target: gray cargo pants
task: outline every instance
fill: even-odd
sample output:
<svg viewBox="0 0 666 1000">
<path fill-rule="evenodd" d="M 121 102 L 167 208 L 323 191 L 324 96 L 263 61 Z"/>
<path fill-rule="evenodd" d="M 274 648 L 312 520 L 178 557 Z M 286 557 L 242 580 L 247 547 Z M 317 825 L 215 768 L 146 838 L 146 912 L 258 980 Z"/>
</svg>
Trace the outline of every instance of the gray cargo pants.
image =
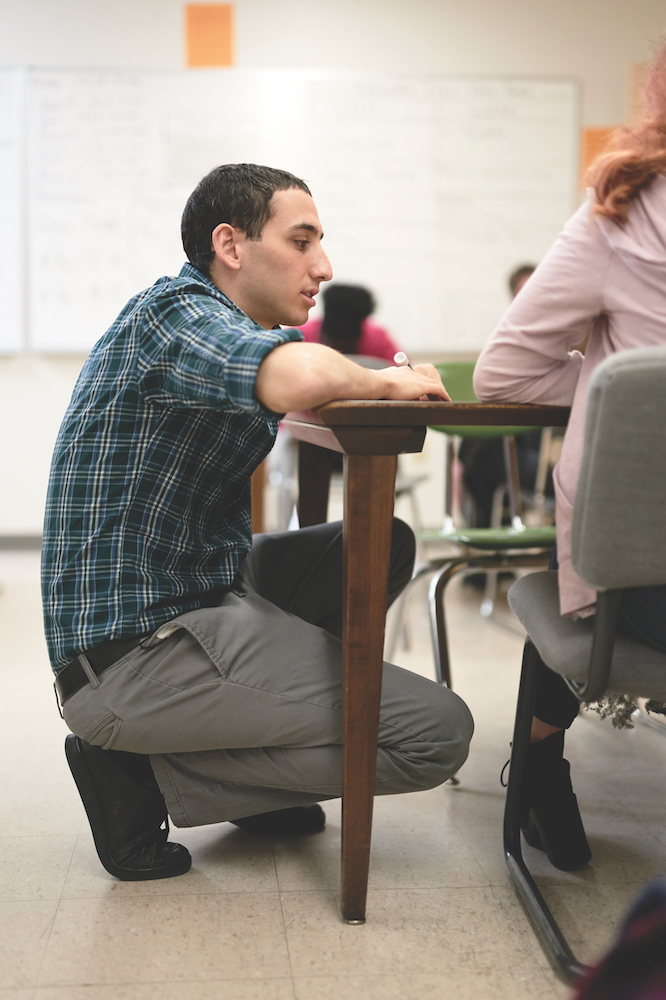
<svg viewBox="0 0 666 1000">
<path fill-rule="evenodd" d="M 253 548 L 242 564 L 233 586 L 216 606 L 189 612 L 166 624 L 102 674 L 71 697 L 64 706 L 64 716 L 71 729 L 84 740 L 105 748 L 148 754 L 175 826 L 190 826 L 213 823 L 340 796 L 341 788 L 341 701 L 342 539 L 340 523 L 327 523 L 298 531 L 255 536 Z M 426 789 L 444 782 L 465 761 L 474 725 L 468 708 L 454 692 L 387 662 L 384 667 L 377 767 L 376 794 L 388 794 Z M 414 554 L 413 534 L 401 521 L 394 521 L 389 597 L 393 601 L 410 578 Z"/>
</svg>

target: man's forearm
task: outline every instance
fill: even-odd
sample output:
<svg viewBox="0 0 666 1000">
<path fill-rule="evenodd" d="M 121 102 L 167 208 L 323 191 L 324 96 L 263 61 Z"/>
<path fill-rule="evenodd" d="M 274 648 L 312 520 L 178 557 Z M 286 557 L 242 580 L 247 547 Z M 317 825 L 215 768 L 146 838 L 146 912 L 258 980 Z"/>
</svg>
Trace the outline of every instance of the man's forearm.
<svg viewBox="0 0 666 1000">
<path fill-rule="evenodd" d="M 403 400 L 429 398 L 448 400 L 448 396 L 433 365 L 418 365 L 413 369 L 409 367 L 390 367 L 378 370 L 367 369 L 349 360 L 339 353 L 323 345 L 308 343 L 288 343 L 275 348 L 260 365 L 255 386 L 256 396 L 267 408 L 277 413 L 312 408 L 337 399 L 382 399 Z"/>
<path fill-rule="evenodd" d="M 292 410 L 308 409 L 334 399 L 349 398 L 381 398 L 386 379 L 382 377 L 382 372 L 366 369 L 352 362 L 336 351 L 323 345 L 306 343 L 289 343 L 274 349 L 263 361 L 258 372 L 255 391 L 258 399 L 270 410 L 280 413 Z"/>
</svg>

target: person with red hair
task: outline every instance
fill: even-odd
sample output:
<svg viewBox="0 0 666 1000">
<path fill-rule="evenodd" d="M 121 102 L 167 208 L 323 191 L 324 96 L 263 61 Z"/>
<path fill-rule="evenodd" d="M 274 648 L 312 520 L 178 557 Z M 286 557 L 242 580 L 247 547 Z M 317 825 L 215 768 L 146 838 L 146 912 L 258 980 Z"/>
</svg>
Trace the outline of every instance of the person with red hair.
<svg viewBox="0 0 666 1000">
<path fill-rule="evenodd" d="M 595 593 L 576 573 L 571 562 L 572 517 L 582 454 L 587 390 L 592 373 L 603 359 L 620 350 L 666 344 L 666 44 L 662 45 L 650 67 L 645 82 L 645 117 L 637 125 L 616 130 L 610 150 L 597 160 L 590 171 L 588 199 L 570 221 L 502 319 L 479 358 L 475 372 L 475 391 L 481 400 L 511 401 L 572 406 L 560 461 L 554 471 L 561 613 L 576 618 L 595 614 Z M 562 679 L 542 664 L 538 687 L 523 806 L 523 830 L 529 842 L 545 849 L 550 861 L 561 870 L 581 867 L 591 856 L 570 781 L 568 762 L 562 758 L 565 731 L 578 713 L 579 703 Z M 632 637 L 666 651 L 666 587 L 625 590 L 617 626 Z M 613 722 L 626 725 L 633 706 L 625 702 Z M 590 337 L 584 355 L 574 348 Z"/>
</svg>

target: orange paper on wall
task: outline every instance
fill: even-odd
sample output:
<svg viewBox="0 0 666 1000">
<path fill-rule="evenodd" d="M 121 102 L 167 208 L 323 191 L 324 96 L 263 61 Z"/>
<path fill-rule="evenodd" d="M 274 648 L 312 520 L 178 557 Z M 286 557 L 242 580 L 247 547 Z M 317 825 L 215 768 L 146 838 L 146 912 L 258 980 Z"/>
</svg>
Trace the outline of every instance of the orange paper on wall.
<svg viewBox="0 0 666 1000">
<path fill-rule="evenodd" d="M 617 128 L 613 127 L 591 128 L 582 129 L 581 142 L 580 185 L 581 189 L 585 188 L 586 184 L 586 175 L 589 168 L 599 155 L 605 151 L 611 137 Z"/>
<path fill-rule="evenodd" d="M 232 66 L 234 62 L 234 4 L 186 4 L 185 9 L 187 66 L 192 68 L 197 67 L 219 67 Z"/>
</svg>

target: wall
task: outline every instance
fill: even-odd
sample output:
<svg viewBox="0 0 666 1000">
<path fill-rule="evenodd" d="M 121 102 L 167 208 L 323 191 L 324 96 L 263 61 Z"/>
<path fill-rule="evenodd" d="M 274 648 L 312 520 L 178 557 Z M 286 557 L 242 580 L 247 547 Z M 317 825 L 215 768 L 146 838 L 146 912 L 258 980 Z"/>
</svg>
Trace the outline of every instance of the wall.
<svg viewBox="0 0 666 1000">
<path fill-rule="evenodd" d="M 666 10 L 660 0 L 511 0 L 431 0 L 322 0 L 316 5 L 306 0 L 237 0 L 237 64 L 242 67 L 322 68 L 410 73 L 565 75 L 582 81 L 582 124 L 589 126 L 613 125 L 624 119 L 629 67 L 647 58 L 652 45 L 666 28 Z M 0 65 L 179 68 L 183 65 L 182 4 L 177 0 L 0 0 Z M 0 535 L 30 533 L 40 531 L 49 456 L 60 419 L 82 359 L 0 359 L 0 418 L 4 432 L 0 441 Z M 424 517 L 433 523 L 436 519 L 438 503 L 433 488 L 425 493 Z"/>
<path fill-rule="evenodd" d="M 625 75 L 629 64 L 647 58 L 651 44 L 666 28 L 666 13 L 662 0 L 466 0 L 328 0 L 313 4 L 307 0 L 237 0 L 237 62 L 240 67 L 285 67 L 465 74 L 550 74 L 577 76 L 583 83 L 583 124 L 593 125 L 615 124 L 624 117 Z M 177 0 L 2 0 L 0 7 L 0 64 L 177 68 L 183 66 L 182 4 Z"/>
</svg>

